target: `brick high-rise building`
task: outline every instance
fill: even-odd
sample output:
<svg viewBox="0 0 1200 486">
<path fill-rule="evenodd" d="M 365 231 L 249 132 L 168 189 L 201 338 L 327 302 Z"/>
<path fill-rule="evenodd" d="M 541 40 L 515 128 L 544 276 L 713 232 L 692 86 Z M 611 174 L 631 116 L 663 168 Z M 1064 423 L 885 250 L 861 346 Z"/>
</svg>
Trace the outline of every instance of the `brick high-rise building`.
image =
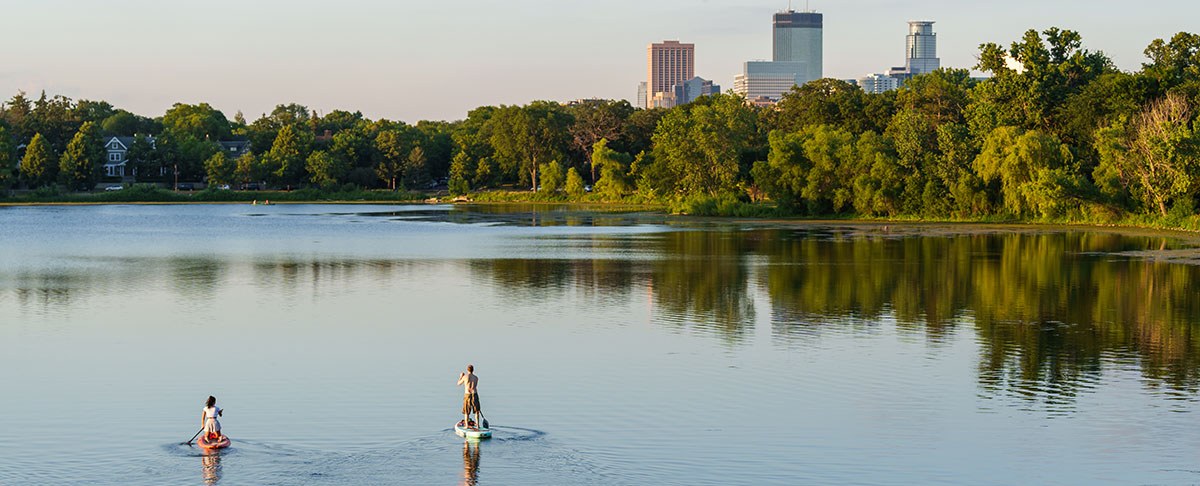
<svg viewBox="0 0 1200 486">
<path fill-rule="evenodd" d="M 648 72 L 646 96 L 646 106 L 651 108 L 667 105 L 673 106 L 673 91 L 672 87 L 695 77 L 695 53 L 694 44 L 686 44 L 669 40 L 661 43 L 653 43 L 648 46 Z M 655 96 L 663 92 L 663 96 Z"/>
</svg>

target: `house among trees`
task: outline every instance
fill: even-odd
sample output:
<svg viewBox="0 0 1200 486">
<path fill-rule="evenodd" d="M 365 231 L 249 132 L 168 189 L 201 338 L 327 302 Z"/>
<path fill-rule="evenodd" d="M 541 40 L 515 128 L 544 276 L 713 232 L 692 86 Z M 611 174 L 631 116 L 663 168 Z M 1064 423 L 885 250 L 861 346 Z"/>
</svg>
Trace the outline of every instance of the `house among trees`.
<svg viewBox="0 0 1200 486">
<path fill-rule="evenodd" d="M 240 141 L 220 141 L 218 143 L 228 159 L 233 160 L 238 159 L 250 151 L 250 141 L 246 140 L 242 140 Z"/>
<path fill-rule="evenodd" d="M 125 136 L 113 136 L 108 139 L 105 144 L 105 149 L 107 153 L 104 168 L 104 175 L 107 177 L 118 177 L 124 179 L 131 179 L 135 176 L 136 170 L 132 165 L 128 164 L 129 160 L 128 154 L 129 150 L 133 145 L 135 137 Z M 154 137 L 150 136 L 147 139 L 153 147 L 154 141 Z"/>
</svg>

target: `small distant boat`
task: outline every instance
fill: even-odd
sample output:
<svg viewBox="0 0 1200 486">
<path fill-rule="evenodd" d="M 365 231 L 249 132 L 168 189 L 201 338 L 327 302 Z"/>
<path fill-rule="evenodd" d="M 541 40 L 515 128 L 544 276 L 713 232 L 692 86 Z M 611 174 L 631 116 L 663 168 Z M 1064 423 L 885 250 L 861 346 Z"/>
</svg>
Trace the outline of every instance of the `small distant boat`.
<svg viewBox="0 0 1200 486">
<path fill-rule="evenodd" d="M 492 431 L 488 427 L 478 428 L 474 422 L 466 423 L 459 421 L 454 427 L 457 435 L 461 437 L 475 439 L 482 439 L 492 437 Z"/>
<path fill-rule="evenodd" d="M 201 448 L 207 450 L 213 450 L 222 449 L 230 446 L 231 441 L 227 436 L 223 435 L 214 441 L 206 436 L 200 437 L 197 441 L 197 445 Z"/>
</svg>

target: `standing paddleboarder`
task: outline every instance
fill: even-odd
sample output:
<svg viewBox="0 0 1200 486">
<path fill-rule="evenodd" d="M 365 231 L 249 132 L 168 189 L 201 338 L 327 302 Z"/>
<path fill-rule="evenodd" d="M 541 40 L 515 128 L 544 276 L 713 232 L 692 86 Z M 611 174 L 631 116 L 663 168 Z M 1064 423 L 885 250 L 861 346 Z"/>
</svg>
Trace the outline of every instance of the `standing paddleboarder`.
<svg viewBox="0 0 1200 486">
<path fill-rule="evenodd" d="M 461 373 L 456 385 L 464 385 L 464 394 L 462 411 L 464 419 L 462 423 L 464 427 L 471 427 L 470 414 L 475 413 L 477 427 L 487 428 L 486 423 L 482 417 L 480 402 L 477 391 L 478 382 L 478 378 L 473 372 L 473 365 L 468 364 L 466 373 Z"/>
</svg>

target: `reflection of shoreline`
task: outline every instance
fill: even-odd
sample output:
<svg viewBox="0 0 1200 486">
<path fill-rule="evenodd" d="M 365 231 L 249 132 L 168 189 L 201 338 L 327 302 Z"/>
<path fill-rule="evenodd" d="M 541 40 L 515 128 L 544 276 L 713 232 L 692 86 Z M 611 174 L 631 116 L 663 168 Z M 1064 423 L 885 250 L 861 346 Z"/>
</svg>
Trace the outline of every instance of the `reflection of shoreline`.
<svg viewBox="0 0 1200 486">
<path fill-rule="evenodd" d="M 215 484 L 220 481 L 221 475 L 220 452 L 216 451 L 210 451 L 206 450 L 201 457 L 202 461 L 202 475 L 205 484 L 210 485 Z"/>
<path fill-rule="evenodd" d="M 478 482 L 480 458 L 480 446 L 478 441 L 465 440 L 463 446 L 463 477 L 460 484 L 464 486 L 475 486 Z"/>
</svg>

